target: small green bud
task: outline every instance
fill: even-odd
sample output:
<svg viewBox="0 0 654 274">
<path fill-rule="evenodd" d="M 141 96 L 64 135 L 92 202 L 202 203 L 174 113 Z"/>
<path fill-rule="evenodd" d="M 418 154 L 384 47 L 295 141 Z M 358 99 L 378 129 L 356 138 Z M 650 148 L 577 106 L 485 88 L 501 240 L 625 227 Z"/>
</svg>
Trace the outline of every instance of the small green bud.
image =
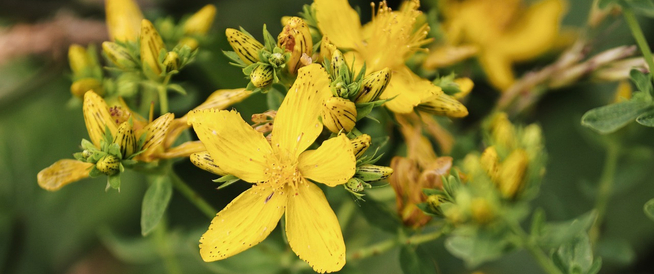
<svg viewBox="0 0 654 274">
<path fill-rule="evenodd" d="M 114 175 L 119 172 L 120 168 L 120 159 L 112 155 L 107 155 L 103 157 L 96 163 L 96 168 L 102 173 L 108 176 L 110 176 Z"/>
<path fill-rule="evenodd" d="M 345 185 L 346 188 L 352 192 L 357 192 L 355 193 L 362 192 L 365 188 L 366 182 L 358 178 L 352 178 L 348 180 L 348 181 Z"/>
<path fill-rule="evenodd" d="M 273 72 L 274 72 L 272 67 L 268 65 L 258 65 L 250 74 L 250 80 L 254 86 L 259 88 L 267 86 L 272 83 L 273 79 Z"/>
<path fill-rule="evenodd" d="M 355 103 L 364 103 L 369 102 L 376 101 L 385 89 L 390 81 L 391 77 L 391 72 L 389 68 L 385 68 L 385 69 L 375 72 L 369 74 L 364 77 L 362 86 L 355 99 Z"/>
<path fill-rule="evenodd" d="M 383 180 L 391 176 L 393 172 L 393 169 L 389 167 L 379 166 L 367 164 L 357 167 L 354 177 L 359 178 L 367 182 L 372 182 L 376 181 Z"/>
<path fill-rule="evenodd" d="M 139 67 L 138 66 L 137 62 L 133 59 L 128 50 L 122 46 L 116 43 L 112 42 L 103 42 L 102 45 L 103 50 L 108 59 L 117 67 L 124 70 L 131 69 Z"/>
<path fill-rule="evenodd" d="M 268 62 L 276 67 L 278 67 L 282 65 L 286 62 L 284 55 L 281 53 L 272 53 L 268 58 Z"/>
</svg>

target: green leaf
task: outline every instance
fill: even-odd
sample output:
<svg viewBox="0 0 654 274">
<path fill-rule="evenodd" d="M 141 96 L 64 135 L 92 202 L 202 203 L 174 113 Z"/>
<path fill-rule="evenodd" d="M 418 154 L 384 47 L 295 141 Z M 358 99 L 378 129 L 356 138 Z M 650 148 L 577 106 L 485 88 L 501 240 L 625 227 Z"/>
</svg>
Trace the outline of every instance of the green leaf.
<svg viewBox="0 0 654 274">
<path fill-rule="evenodd" d="M 543 228 L 539 231 L 538 240 L 539 245 L 546 248 L 557 248 L 564 244 L 569 242 L 579 235 L 584 234 L 590 227 L 594 221 L 597 215 L 593 210 L 575 219 L 569 221 L 545 224 Z"/>
<path fill-rule="evenodd" d="M 445 242 L 445 246 L 448 251 L 455 256 L 464 260 L 469 268 L 474 268 L 482 263 L 495 260 L 512 251 L 516 248 L 507 233 L 508 229 L 496 229 L 471 227 L 457 228 L 453 233 L 453 236 L 449 237 Z"/>
<path fill-rule="evenodd" d="M 141 223 L 141 232 L 143 236 L 148 235 L 157 225 L 161 220 L 165 212 L 172 195 L 172 182 L 169 176 L 162 175 L 158 176 L 147 177 L 151 183 L 144 196 L 142 204 Z"/>
<path fill-rule="evenodd" d="M 643 92 L 647 94 L 651 94 L 652 90 L 652 83 L 650 77 L 639 70 L 633 68 L 630 72 L 630 77 L 632 81 L 636 86 L 638 91 L 639 91 Z"/>
<path fill-rule="evenodd" d="M 621 128 L 635 119 L 646 111 L 651 107 L 651 102 L 644 97 L 643 93 L 639 93 L 630 100 L 617 103 L 593 109 L 585 113 L 582 118 L 582 125 L 592 128 L 602 134 L 606 134 L 611 133 Z"/>
<path fill-rule="evenodd" d="M 435 269 L 434 264 L 430 264 L 429 258 L 423 258 L 426 256 L 420 256 L 417 251 L 418 247 L 414 247 L 406 245 L 401 247 L 399 255 L 400 266 L 404 274 L 425 274 L 436 273 Z"/>
<path fill-rule="evenodd" d="M 182 95 L 187 95 L 187 93 L 186 91 L 181 85 L 177 84 L 168 84 L 167 88 L 176 92 Z"/>
<path fill-rule="evenodd" d="M 645 203 L 644 207 L 644 211 L 647 216 L 652 220 L 654 220 L 654 198 Z"/>
<path fill-rule="evenodd" d="M 269 52 L 273 52 L 276 46 L 276 39 L 271 35 L 267 29 L 267 27 L 265 23 L 263 26 L 263 31 L 265 50 L 266 48 Z"/>
<path fill-rule="evenodd" d="M 629 242 L 623 239 L 613 238 L 603 238 L 597 243 L 596 254 L 605 258 L 612 263 L 627 266 L 632 264 L 636 258 L 636 254 L 633 248 Z"/>
<path fill-rule="evenodd" d="M 644 15 L 650 17 L 654 17 L 654 3 L 650 0 L 625 0 L 626 4 L 633 9 L 633 11 L 639 14 Z"/>
<path fill-rule="evenodd" d="M 596 267 L 593 258 L 593 253 L 591 244 L 588 235 L 585 233 L 579 235 L 559 248 L 553 256 L 555 263 L 563 273 L 576 273 L 585 274 L 592 270 L 593 272 Z"/>
<path fill-rule="evenodd" d="M 540 232 L 543 231 L 545 224 L 546 219 L 545 215 L 545 211 L 541 208 L 537 208 L 534 212 L 532 216 L 532 221 L 530 230 L 531 234 L 531 237 L 536 237 L 536 238 L 540 236 Z"/>
<path fill-rule="evenodd" d="M 108 176 L 107 179 L 108 180 L 107 189 L 110 187 L 119 191 L 120 191 L 121 180 L 120 179 L 120 174 L 115 174 L 117 175 Z"/>
<path fill-rule="evenodd" d="M 650 111 L 641 115 L 636 118 L 636 122 L 644 126 L 650 127 L 654 127 L 654 111 Z"/>
<path fill-rule="evenodd" d="M 371 198 L 369 198 L 359 204 L 364 216 L 368 223 L 390 233 L 395 234 L 401 226 L 401 222 L 399 218 L 396 213 L 383 204 Z"/>
<path fill-rule="evenodd" d="M 245 67 L 247 66 L 234 51 L 222 51 L 225 56 L 229 59 L 231 60 L 230 64 L 239 67 Z"/>
</svg>

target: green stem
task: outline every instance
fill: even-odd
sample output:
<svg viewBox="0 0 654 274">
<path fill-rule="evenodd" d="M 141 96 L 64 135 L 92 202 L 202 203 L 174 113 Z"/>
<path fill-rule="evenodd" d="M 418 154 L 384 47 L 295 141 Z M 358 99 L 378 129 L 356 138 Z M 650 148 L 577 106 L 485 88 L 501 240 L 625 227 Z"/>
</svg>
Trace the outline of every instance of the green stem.
<svg viewBox="0 0 654 274">
<path fill-rule="evenodd" d="M 648 65 L 650 72 L 650 78 L 654 77 L 652 71 L 654 68 L 654 60 L 652 57 L 652 53 L 650 49 L 642 31 L 632 10 L 627 7 L 623 7 L 623 13 L 626 21 L 642 53 L 645 60 Z"/>
<path fill-rule="evenodd" d="M 164 114 L 168 112 L 168 106 L 167 89 L 167 85 L 170 80 L 171 76 L 172 75 L 167 75 L 164 79 L 163 83 L 159 84 L 157 87 L 158 94 L 160 102 L 160 114 Z"/>
<path fill-rule="evenodd" d="M 403 241 L 396 238 L 389 239 L 372 245 L 358 250 L 352 253 L 348 254 L 347 260 L 356 260 L 365 258 L 380 254 L 392 249 L 396 246 L 400 244 L 411 245 L 419 245 L 431 241 L 438 239 L 443 233 L 441 229 L 436 231 L 419 235 L 415 235 L 404 240 Z"/>
<path fill-rule="evenodd" d="M 179 264 L 175 256 L 175 252 L 173 248 L 170 243 L 171 238 L 167 236 L 167 220 L 164 218 L 158 225 L 154 232 L 154 240 L 157 247 L 157 250 L 163 261 L 168 274 L 181 274 L 182 272 Z"/>
<path fill-rule="evenodd" d="M 181 193 L 193 204 L 203 213 L 210 219 L 214 218 L 218 211 L 212 206 L 208 203 L 198 194 L 191 188 L 180 178 L 173 172 L 171 172 L 171 176 L 174 187 Z"/>
<path fill-rule="evenodd" d="M 521 241 L 523 245 L 530 253 L 538 263 L 545 272 L 549 274 L 561 274 L 558 268 L 554 265 L 550 259 L 536 243 L 531 240 L 529 236 L 522 228 L 519 224 L 513 223 L 511 226 L 512 230 Z"/>
<path fill-rule="evenodd" d="M 620 146 L 616 143 L 610 143 L 607 148 L 607 152 L 603 170 L 600 180 L 595 207 L 594 207 L 597 213 L 597 217 L 590 230 L 589 235 L 592 243 L 595 243 L 599 237 L 600 231 L 600 227 L 604 218 L 613 187 L 615 173 L 619 155 Z"/>
</svg>

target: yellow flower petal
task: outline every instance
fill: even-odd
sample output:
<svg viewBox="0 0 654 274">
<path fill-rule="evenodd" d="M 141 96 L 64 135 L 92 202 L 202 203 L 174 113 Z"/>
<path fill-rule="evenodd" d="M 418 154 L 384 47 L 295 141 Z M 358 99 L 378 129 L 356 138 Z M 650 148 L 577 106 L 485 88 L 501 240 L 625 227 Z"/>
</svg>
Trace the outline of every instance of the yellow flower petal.
<svg viewBox="0 0 654 274">
<path fill-rule="evenodd" d="M 480 63 L 484 70 L 490 83 L 495 87 L 503 91 L 510 87 L 515 80 L 512 68 L 511 60 L 504 56 L 499 53 L 495 52 L 488 51 L 480 54 L 479 59 Z"/>
<path fill-rule="evenodd" d="M 98 95 L 92 91 L 90 91 L 85 93 L 84 97 L 83 110 L 84 118 L 87 130 L 92 143 L 99 149 L 105 133 L 105 129 L 108 128 L 112 134 L 112 136 L 116 134 L 118 128 L 108 109 L 106 102 Z"/>
<path fill-rule="evenodd" d="M 410 71 L 407 67 L 404 67 L 399 70 L 394 71 L 390 81 L 388 85 L 380 97 L 380 99 L 389 99 L 395 97 L 394 99 L 386 103 L 385 106 L 392 111 L 396 113 L 408 113 L 412 112 L 414 107 L 418 105 L 423 100 L 438 92 L 440 89 L 427 80 L 421 78 Z"/>
<path fill-rule="evenodd" d="M 292 193 L 288 199 L 288 207 L 286 211 L 286 232 L 289 244 L 294 252 L 303 260 L 310 264 L 314 271 L 321 273 L 338 271 L 345 265 L 345 246 L 340 227 L 337 218 L 327 201 L 322 191 L 319 187 L 312 183 L 304 181 L 298 188 L 296 193 Z"/>
<path fill-rule="evenodd" d="M 140 31 L 141 21 L 143 18 L 141 11 L 134 1 L 130 0 L 107 0 L 105 3 L 107 27 L 112 41 L 136 41 Z"/>
<path fill-rule="evenodd" d="M 166 148 L 165 152 L 159 155 L 160 157 L 164 159 L 184 157 L 188 157 L 195 153 L 201 152 L 206 150 L 205 146 L 199 141 L 189 141 L 170 149 Z"/>
<path fill-rule="evenodd" d="M 431 50 L 423 65 L 424 68 L 429 69 L 433 69 L 451 66 L 475 55 L 479 51 L 479 47 L 475 45 L 467 44 L 455 46 L 451 45 L 442 45 L 432 49 Z"/>
<path fill-rule="evenodd" d="M 219 166 L 226 172 L 248 182 L 260 182 L 268 179 L 264 172 L 267 167 L 268 158 L 272 153 L 272 149 L 263 134 L 255 130 L 246 123 L 237 111 L 213 110 L 197 110 L 190 113 L 188 118 L 199 138 L 204 144 L 213 159 L 215 164 Z"/>
<path fill-rule="evenodd" d="M 329 88 L 330 79 L 328 75 L 322 66 L 318 64 L 313 64 L 302 68 L 298 72 L 298 77 L 288 92 L 278 111 L 274 121 L 271 142 L 273 147 L 281 149 L 295 157 L 305 150 L 311 145 L 322 131 L 323 127 L 319 120 L 322 101 L 332 94 Z"/>
<path fill-rule="evenodd" d="M 207 150 L 203 152 L 193 153 L 190 157 L 190 161 L 196 166 L 206 171 L 223 176 L 228 174 L 218 166 L 215 162 Z"/>
<path fill-rule="evenodd" d="M 528 60 L 540 55 L 551 48 L 558 38 L 560 23 L 563 14 L 566 8 L 566 4 L 561 0 L 544 0 L 529 7 L 519 22 L 514 23 L 510 29 L 497 39 L 493 46 L 502 52 L 503 55 L 515 61 L 519 61 Z"/>
<path fill-rule="evenodd" d="M 44 189 L 50 191 L 55 191 L 73 182 L 89 177 L 89 172 L 93 165 L 94 164 L 68 159 L 64 159 L 56 162 L 52 165 L 44 169 L 38 173 L 37 178 L 39 186 Z"/>
<path fill-rule="evenodd" d="M 316 18 L 318 27 L 324 36 L 328 36 L 331 42 L 338 48 L 353 49 L 360 45 L 362 40 L 361 27 L 360 19 L 358 14 L 349 4 L 347 0 L 315 0 L 314 3 L 316 10 Z"/>
<path fill-rule="evenodd" d="M 138 158 L 147 160 L 149 156 L 156 152 L 157 147 L 158 147 L 162 144 L 164 140 L 169 127 L 174 118 L 174 114 L 168 113 L 161 116 L 147 125 L 146 127 L 136 132 L 136 137 L 140 140 L 142 134 L 145 134 L 145 141 L 141 150 L 146 151 L 136 157 Z"/>
<path fill-rule="evenodd" d="M 303 176 L 329 186 L 334 186 L 346 183 L 354 174 L 356 170 L 356 159 L 353 153 L 351 141 L 343 134 L 337 137 L 327 140 L 316 150 L 312 150 L 306 151 L 300 155 L 298 162 L 298 167 Z"/>
<path fill-rule="evenodd" d="M 273 231 L 280 219 L 286 207 L 288 196 L 285 190 L 275 190 L 263 184 L 254 186 L 237 197 L 215 216 L 211 224 L 200 240 L 200 253 L 203 260 L 209 262 L 224 259 L 239 253 L 261 242 Z"/>
</svg>

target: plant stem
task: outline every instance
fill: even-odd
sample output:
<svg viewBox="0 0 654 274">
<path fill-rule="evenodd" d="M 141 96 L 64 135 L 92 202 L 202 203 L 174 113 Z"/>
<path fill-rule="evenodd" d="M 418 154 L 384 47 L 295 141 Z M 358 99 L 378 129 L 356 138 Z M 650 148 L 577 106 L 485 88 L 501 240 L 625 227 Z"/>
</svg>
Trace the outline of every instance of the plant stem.
<svg viewBox="0 0 654 274">
<path fill-rule="evenodd" d="M 648 65 L 649 69 L 650 78 L 654 77 L 652 71 L 654 68 L 654 60 L 652 57 L 652 53 L 650 49 L 642 31 L 632 10 L 627 7 L 623 7 L 623 14 L 628 25 L 632 33 L 632 35 L 635 39 L 642 53 L 645 60 Z"/>
<path fill-rule="evenodd" d="M 549 274 L 561 274 L 558 268 L 554 265 L 550 259 L 536 243 L 531 240 L 529 236 L 518 223 L 513 223 L 513 221 L 511 225 L 512 230 L 521 241 L 523 245 L 530 253 L 538 263 L 545 272 Z"/>
<path fill-rule="evenodd" d="M 173 172 L 170 173 L 174 187 L 181 193 L 193 204 L 203 213 L 210 219 L 214 218 L 218 211 L 212 206 L 208 203 L 198 194 L 191 188 L 180 178 Z"/>
<path fill-rule="evenodd" d="M 620 147 L 617 143 L 611 142 L 607 147 L 607 151 L 603 171 L 600 180 L 595 207 L 594 207 L 597 213 L 597 217 L 590 230 L 589 235 L 592 243 L 595 243 L 599 237 L 600 231 L 600 227 L 603 221 L 611 194 L 613 189 L 614 177 L 619 156 Z"/>
<path fill-rule="evenodd" d="M 167 236 L 167 220 L 164 218 L 157 226 L 154 232 L 154 239 L 159 255 L 161 256 L 168 274 L 178 274 L 182 273 L 182 272 L 174 252 L 173 248 L 170 243 L 171 238 Z"/>
<path fill-rule="evenodd" d="M 157 87 L 158 94 L 160 102 L 160 114 L 164 114 L 168 112 L 168 106 L 167 89 L 167 85 L 170 80 L 171 76 L 169 75 L 164 78 L 164 79 L 163 83 L 159 84 Z"/>
<path fill-rule="evenodd" d="M 380 254 L 385 252 L 391 249 L 400 244 L 413 245 L 419 245 L 431 241 L 438 239 L 443 234 L 442 230 L 438 230 L 428 233 L 419 235 L 415 235 L 406 239 L 407 240 L 402 241 L 397 238 L 392 238 L 372 245 L 358 250 L 352 253 L 347 255 L 347 260 L 356 260 L 365 258 Z"/>
</svg>

